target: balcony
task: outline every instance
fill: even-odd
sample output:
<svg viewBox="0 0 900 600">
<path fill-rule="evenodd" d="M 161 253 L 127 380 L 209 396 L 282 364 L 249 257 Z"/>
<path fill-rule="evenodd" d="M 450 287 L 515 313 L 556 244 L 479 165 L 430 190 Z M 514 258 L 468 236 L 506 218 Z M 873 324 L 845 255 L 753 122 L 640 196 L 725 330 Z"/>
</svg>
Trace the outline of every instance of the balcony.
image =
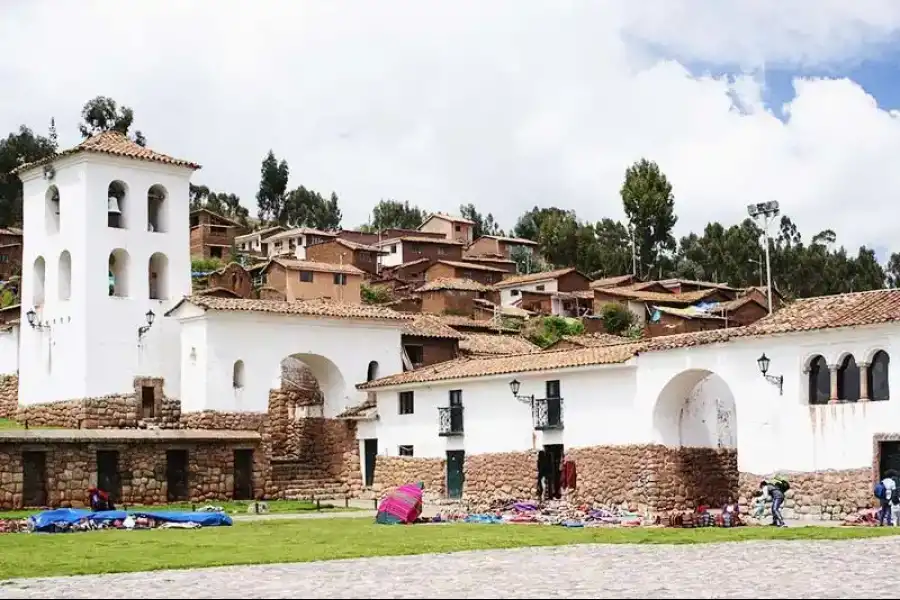
<svg viewBox="0 0 900 600">
<path fill-rule="evenodd" d="M 563 398 L 544 398 L 542 399 L 535 399 L 532 408 L 533 424 L 535 430 L 554 430 L 563 429 Z"/>
<path fill-rule="evenodd" d="M 463 422 L 463 406 L 449 406 L 447 407 L 439 407 L 439 435 L 444 437 L 453 436 L 458 436 L 463 435 L 464 431 Z"/>
</svg>

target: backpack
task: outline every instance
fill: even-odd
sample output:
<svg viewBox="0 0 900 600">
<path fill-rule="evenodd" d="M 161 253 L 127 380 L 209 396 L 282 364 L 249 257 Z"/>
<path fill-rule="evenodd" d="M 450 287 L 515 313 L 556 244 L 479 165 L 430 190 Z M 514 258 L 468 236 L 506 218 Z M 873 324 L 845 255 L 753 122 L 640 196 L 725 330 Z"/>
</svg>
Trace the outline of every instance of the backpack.
<svg viewBox="0 0 900 600">
<path fill-rule="evenodd" d="M 784 494 L 790 489 L 790 485 L 788 481 L 780 477 L 776 477 L 772 479 L 772 484 L 779 488 Z"/>
<path fill-rule="evenodd" d="M 886 493 L 886 489 L 882 481 L 878 481 L 874 487 L 874 494 L 875 498 L 881 500 L 885 498 Z"/>
</svg>

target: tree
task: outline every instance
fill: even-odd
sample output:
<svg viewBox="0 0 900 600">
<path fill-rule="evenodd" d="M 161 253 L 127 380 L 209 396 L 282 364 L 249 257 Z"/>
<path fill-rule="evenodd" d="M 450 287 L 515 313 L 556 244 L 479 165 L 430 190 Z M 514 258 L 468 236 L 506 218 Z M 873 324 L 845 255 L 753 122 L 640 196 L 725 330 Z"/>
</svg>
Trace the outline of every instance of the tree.
<svg viewBox="0 0 900 600">
<path fill-rule="evenodd" d="M 0 141 L 0 226 L 5 227 L 21 225 L 22 215 L 22 182 L 18 177 L 10 172 L 19 166 L 51 156 L 56 152 L 56 142 L 53 138 L 55 126 L 51 127 L 50 138 L 37 135 L 25 125 L 21 125 L 18 132 L 11 133 L 4 139 Z"/>
<path fill-rule="evenodd" d="M 240 197 L 232 193 L 216 192 L 211 192 L 207 186 L 190 184 L 189 191 L 189 207 L 191 211 L 202 209 L 206 209 L 234 220 L 245 226 L 248 226 L 249 210 L 241 204 Z"/>
<path fill-rule="evenodd" d="M 391 228 L 410 229 L 416 229 L 422 224 L 425 214 L 419 207 L 410 205 L 408 201 L 404 202 L 389 199 L 382 200 L 373 208 L 371 221 L 368 226 L 375 232 Z"/>
<path fill-rule="evenodd" d="M 892 288 L 900 288 L 900 253 L 895 252 L 891 254 L 887 264 L 886 272 L 887 270 L 886 281 L 888 286 Z"/>
<path fill-rule="evenodd" d="M 632 258 L 630 237 L 627 228 L 622 223 L 608 218 L 604 218 L 596 223 L 593 228 L 596 244 L 596 267 L 586 271 L 596 277 L 607 277 L 625 274 L 632 272 Z"/>
<path fill-rule="evenodd" d="M 286 219 L 285 207 L 289 174 L 289 167 L 285 160 L 278 161 L 271 149 L 262 163 L 259 190 L 256 197 L 258 206 L 258 216 L 261 221 L 282 224 Z"/>
<path fill-rule="evenodd" d="M 470 204 L 466 205 L 459 205 L 460 215 L 464 218 L 473 221 L 474 225 L 473 230 L 473 237 L 476 238 L 486 235 L 505 235 L 499 227 L 492 214 L 488 213 L 486 217 L 477 211 L 474 204 Z"/>
<path fill-rule="evenodd" d="M 134 120 L 134 114 L 131 108 L 124 106 L 119 107 L 113 98 L 102 96 L 98 96 L 85 103 L 81 111 L 82 122 L 79 126 L 80 133 L 84 139 L 105 131 L 116 131 L 127 136 Z M 133 141 L 141 146 L 147 146 L 145 137 L 140 130 L 134 132 Z"/>
<path fill-rule="evenodd" d="M 655 272 L 661 257 L 665 252 L 673 252 L 677 247 L 672 231 L 677 220 L 674 210 L 674 198 L 671 185 L 656 163 L 642 159 L 626 170 L 624 183 L 620 191 L 626 216 L 635 239 L 639 274 L 647 274 Z"/>
<path fill-rule="evenodd" d="M 339 227 L 342 216 L 338 203 L 338 196 L 334 191 L 327 201 L 319 193 L 301 186 L 288 194 L 285 201 L 283 223 L 292 227 L 300 227 L 304 226 L 324 230 L 331 230 Z"/>
<path fill-rule="evenodd" d="M 519 217 L 513 231 L 516 237 L 527 239 L 534 241 L 538 241 L 540 229 L 544 219 L 551 215 L 566 215 L 568 211 L 555 207 L 545 208 L 539 208 L 535 206 L 532 210 L 528 211 Z"/>
</svg>

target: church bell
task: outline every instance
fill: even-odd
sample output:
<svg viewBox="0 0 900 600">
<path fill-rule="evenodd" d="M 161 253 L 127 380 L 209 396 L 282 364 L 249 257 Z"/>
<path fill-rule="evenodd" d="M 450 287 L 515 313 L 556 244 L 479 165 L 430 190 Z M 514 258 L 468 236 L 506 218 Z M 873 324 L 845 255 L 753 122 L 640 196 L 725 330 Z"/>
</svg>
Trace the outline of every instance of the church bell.
<svg viewBox="0 0 900 600">
<path fill-rule="evenodd" d="M 118 199 L 114 196 L 110 195 L 108 198 L 108 214 L 121 214 L 118 204 Z"/>
</svg>

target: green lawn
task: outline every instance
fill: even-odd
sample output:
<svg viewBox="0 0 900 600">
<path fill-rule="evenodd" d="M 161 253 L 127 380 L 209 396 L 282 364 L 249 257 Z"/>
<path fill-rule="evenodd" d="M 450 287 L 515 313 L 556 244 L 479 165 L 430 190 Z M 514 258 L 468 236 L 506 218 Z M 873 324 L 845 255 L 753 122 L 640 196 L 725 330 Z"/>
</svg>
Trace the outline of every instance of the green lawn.
<svg viewBox="0 0 900 600">
<path fill-rule="evenodd" d="M 24 429 L 24 427 L 20 424 L 15 421 L 8 419 L 4 418 L 0 418 L 0 430 L 5 429 Z"/>
<path fill-rule="evenodd" d="M 801 527 L 784 529 L 764 527 L 688 529 L 613 528 L 605 529 L 569 529 L 561 527 L 518 525 L 462 525 L 376 526 L 371 519 L 338 519 L 242 522 L 230 527 L 198 530 L 109 531 L 63 534 L 7 534 L 0 540 L 0 578 L 103 573 L 245 564 L 293 562 L 482 549 L 591 543 L 679 544 L 768 539 L 792 540 L 861 538 L 896 534 L 895 528 Z"/>
<path fill-rule="evenodd" d="M 269 513 L 300 513 L 318 510 L 314 502 L 299 500 L 276 500 L 268 502 Z M 132 511 L 146 511 L 150 512 L 167 511 L 190 511 L 198 509 L 205 505 L 204 503 L 173 503 L 173 504 L 149 506 L 145 505 L 128 505 L 124 507 L 120 505 L 116 506 L 117 509 Z M 252 502 L 246 501 L 215 501 L 208 503 L 214 506 L 221 507 L 229 514 L 235 516 L 248 514 L 247 509 Z M 25 509 L 21 510 L 0 511 L 0 519 L 23 518 L 41 512 L 41 509 Z M 322 500 L 318 508 L 323 512 L 329 512 L 351 510 L 360 510 L 352 508 L 348 509 Z"/>
</svg>

